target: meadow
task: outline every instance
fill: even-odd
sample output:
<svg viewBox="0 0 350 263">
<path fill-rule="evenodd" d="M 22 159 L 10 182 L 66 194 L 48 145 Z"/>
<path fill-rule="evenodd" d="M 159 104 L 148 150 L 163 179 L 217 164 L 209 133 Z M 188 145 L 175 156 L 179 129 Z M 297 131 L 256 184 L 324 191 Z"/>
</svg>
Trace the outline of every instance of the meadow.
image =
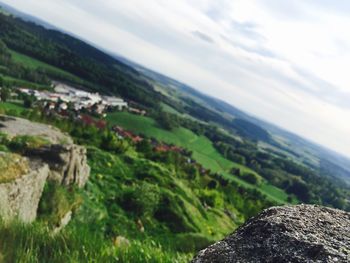
<svg viewBox="0 0 350 263">
<path fill-rule="evenodd" d="M 11 57 L 14 62 L 24 65 L 29 68 L 32 69 L 38 69 L 40 68 L 56 74 L 66 78 L 69 79 L 73 80 L 78 83 L 82 84 L 85 82 L 76 76 L 66 71 L 38 60 L 36 59 L 25 55 L 12 50 L 10 50 Z"/>
</svg>

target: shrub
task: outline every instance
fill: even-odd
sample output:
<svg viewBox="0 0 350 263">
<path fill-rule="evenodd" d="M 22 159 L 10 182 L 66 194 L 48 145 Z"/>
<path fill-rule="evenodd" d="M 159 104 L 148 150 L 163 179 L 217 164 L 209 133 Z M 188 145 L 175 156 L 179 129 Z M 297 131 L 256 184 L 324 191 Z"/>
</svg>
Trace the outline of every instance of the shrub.
<svg viewBox="0 0 350 263">
<path fill-rule="evenodd" d="M 50 182 L 45 185 L 43 194 L 39 204 L 38 215 L 41 220 L 45 222 L 50 226 L 54 226 L 59 224 L 61 219 L 70 211 L 75 211 L 79 207 L 82 202 L 82 199 L 77 189 L 73 188 L 69 189 L 65 186 L 58 185 L 57 183 Z"/>
<path fill-rule="evenodd" d="M 250 173 L 248 172 L 241 175 L 241 178 L 248 182 L 249 183 L 256 185 L 260 185 L 262 182 L 262 180 L 260 176 L 254 173 Z"/>
<path fill-rule="evenodd" d="M 221 194 L 218 191 L 206 189 L 203 189 L 198 191 L 199 198 L 203 204 L 205 204 L 211 207 L 222 207 L 224 203 L 224 201 Z"/>
<path fill-rule="evenodd" d="M 135 187 L 129 187 L 123 195 L 121 203 L 123 208 L 127 211 L 132 213 L 136 216 L 143 216 L 152 215 L 157 208 L 160 198 L 160 192 L 158 186 L 144 182 L 143 182 Z"/>
<path fill-rule="evenodd" d="M 39 136 L 19 135 L 15 137 L 9 142 L 9 148 L 13 151 L 20 152 L 24 152 L 28 149 L 32 149 L 39 148 L 46 145 L 49 145 L 50 143 L 47 139 Z"/>
</svg>

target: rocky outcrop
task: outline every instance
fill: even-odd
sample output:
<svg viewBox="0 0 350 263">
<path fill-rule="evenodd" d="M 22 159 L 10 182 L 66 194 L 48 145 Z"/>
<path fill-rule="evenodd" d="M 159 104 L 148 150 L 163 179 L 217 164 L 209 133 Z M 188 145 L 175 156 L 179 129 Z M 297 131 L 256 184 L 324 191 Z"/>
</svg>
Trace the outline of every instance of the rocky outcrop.
<svg viewBox="0 0 350 263">
<path fill-rule="evenodd" d="M 69 136 L 50 126 L 33 122 L 23 119 L 4 116 L 0 116 L 0 132 L 6 133 L 11 138 L 20 135 L 40 136 L 47 140 L 49 144 L 33 149 L 26 149 L 24 154 L 28 160 L 30 167 L 28 174 L 19 176 L 14 180 L 4 183 L 0 183 L 0 218 L 7 220 L 16 218 L 25 222 L 31 222 L 36 218 L 38 205 L 42 196 L 43 189 L 45 184 L 48 180 L 53 181 L 65 186 L 75 185 L 81 188 L 86 184 L 90 173 L 90 168 L 87 163 L 86 150 L 84 147 L 73 144 L 72 140 Z M 69 222 L 72 213 L 68 212 L 61 220 L 60 229 Z"/>
<path fill-rule="evenodd" d="M 0 115 L 0 131 L 9 135 L 10 137 L 14 137 L 20 135 L 39 136 L 45 138 L 53 144 L 73 144 L 73 140 L 67 135 L 63 133 L 58 129 L 49 125 L 33 122 L 25 119 Z"/>
<path fill-rule="evenodd" d="M 31 222 L 35 220 L 37 213 L 38 206 L 43 190 L 46 181 L 49 174 L 49 166 L 40 162 L 31 162 L 31 171 L 27 174 L 20 177 L 10 182 L 0 184 L 0 216 L 3 220 L 18 219 L 24 222 Z"/>
<path fill-rule="evenodd" d="M 26 152 L 26 156 L 33 158 L 40 158 L 44 162 L 48 164 L 50 168 L 49 180 L 54 181 L 60 184 L 65 185 L 76 185 L 79 187 L 83 187 L 86 183 L 88 179 L 90 172 L 90 168 L 87 163 L 86 150 L 84 147 L 72 144 L 67 145 L 55 145 L 45 146 L 38 149 L 33 149 Z"/>
<path fill-rule="evenodd" d="M 223 240 L 203 250 L 193 259 L 192 263 L 258 262 L 350 262 L 350 213 L 339 210 L 317 206 L 309 205 L 300 205 L 296 206 L 274 207 L 264 211 L 256 217 L 250 220 L 234 233 Z"/>
<path fill-rule="evenodd" d="M 21 135 L 39 136 L 48 140 L 51 144 L 34 149 L 28 149 L 24 154 L 30 159 L 40 160 L 43 162 L 48 164 L 50 169 L 49 180 L 57 182 L 63 185 L 77 185 L 78 187 L 82 187 L 86 184 L 90 172 L 90 168 L 87 163 L 86 150 L 84 147 L 73 144 L 72 139 L 67 135 L 63 133 L 58 129 L 48 125 L 32 122 L 24 119 L 0 115 L 0 132 L 4 132 L 10 137 Z"/>
</svg>

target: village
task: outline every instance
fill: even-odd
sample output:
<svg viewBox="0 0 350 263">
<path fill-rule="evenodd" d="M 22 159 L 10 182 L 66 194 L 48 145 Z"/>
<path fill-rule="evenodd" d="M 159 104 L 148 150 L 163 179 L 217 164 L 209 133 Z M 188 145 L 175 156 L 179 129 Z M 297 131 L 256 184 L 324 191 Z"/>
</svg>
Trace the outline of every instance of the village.
<svg viewBox="0 0 350 263">
<path fill-rule="evenodd" d="M 104 116 L 108 110 L 116 109 L 120 111 L 127 110 L 133 113 L 141 115 L 145 115 L 146 111 L 129 106 L 127 102 L 120 98 L 112 96 L 105 96 L 98 93 L 93 93 L 75 88 L 63 83 L 57 82 L 53 82 L 53 91 L 43 91 L 24 88 L 18 88 L 20 92 L 30 96 L 33 96 L 37 102 L 42 103 L 42 106 L 50 110 L 66 111 L 69 109 L 79 113 L 81 111 L 93 113 Z"/>
</svg>

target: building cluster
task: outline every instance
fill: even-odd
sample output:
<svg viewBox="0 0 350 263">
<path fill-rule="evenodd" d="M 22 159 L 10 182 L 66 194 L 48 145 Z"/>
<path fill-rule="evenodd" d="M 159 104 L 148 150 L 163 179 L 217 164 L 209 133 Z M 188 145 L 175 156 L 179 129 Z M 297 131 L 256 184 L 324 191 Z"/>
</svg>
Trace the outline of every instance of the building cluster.
<svg viewBox="0 0 350 263">
<path fill-rule="evenodd" d="M 62 110 L 67 110 L 69 104 L 76 111 L 87 110 L 98 114 L 102 114 L 111 108 L 122 110 L 125 108 L 128 108 L 128 104 L 121 98 L 110 96 L 103 96 L 98 93 L 93 93 L 77 89 L 62 83 L 54 82 L 54 91 L 42 91 L 30 89 L 22 88 L 19 89 L 21 92 L 35 97 L 37 101 L 45 101 L 49 108 L 55 109 L 54 108 Z"/>
</svg>

